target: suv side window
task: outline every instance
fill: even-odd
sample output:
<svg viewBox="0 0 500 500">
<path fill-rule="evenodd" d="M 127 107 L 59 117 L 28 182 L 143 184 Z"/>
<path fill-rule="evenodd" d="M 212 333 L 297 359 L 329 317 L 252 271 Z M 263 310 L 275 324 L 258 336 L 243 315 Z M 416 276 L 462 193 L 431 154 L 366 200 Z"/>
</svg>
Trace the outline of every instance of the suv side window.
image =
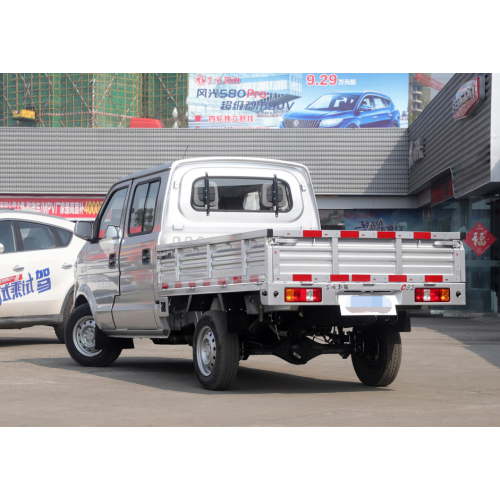
<svg viewBox="0 0 500 500">
<path fill-rule="evenodd" d="M 141 184 L 136 187 L 130 213 L 129 232 L 130 235 L 143 234 L 152 232 L 154 224 L 155 210 L 160 184 L 159 180 L 154 180 L 156 181 Z"/>
<path fill-rule="evenodd" d="M 28 251 L 41 250 L 55 248 L 56 244 L 54 236 L 50 227 L 46 225 L 30 222 L 22 221 L 18 221 L 18 225 L 21 235 L 23 243 L 23 250 Z"/>
<path fill-rule="evenodd" d="M 64 247 L 68 246 L 70 244 L 73 234 L 73 233 L 67 230 L 57 227 L 53 227 L 59 238 L 61 243 L 61 246 Z"/>
<path fill-rule="evenodd" d="M 362 101 L 359 106 L 359 107 L 364 106 L 368 106 L 372 108 L 373 109 L 372 101 L 371 100 L 371 96 L 366 96 Z"/>
<path fill-rule="evenodd" d="M 103 214 L 100 221 L 98 237 L 100 239 L 106 238 L 105 237 L 108 226 L 120 226 L 121 218 L 128 190 L 128 186 L 115 192 L 107 204 L 102 214 Z"/>
<path fill-rule="evenodd" d="M 0 221 L 0 242 L 4 247 L 3 253 L 12 253 L 17 250 L 13 222 L 11 221 Z"/>
<path fill-rule="evenodd" d="M 373 99 L 374 105 L 374 109 L 382 109 L 387 107 L 387 104 L 383 101 L 385 101 L 384 99 L 378 96 L 374 96 Z"/>
</svg>

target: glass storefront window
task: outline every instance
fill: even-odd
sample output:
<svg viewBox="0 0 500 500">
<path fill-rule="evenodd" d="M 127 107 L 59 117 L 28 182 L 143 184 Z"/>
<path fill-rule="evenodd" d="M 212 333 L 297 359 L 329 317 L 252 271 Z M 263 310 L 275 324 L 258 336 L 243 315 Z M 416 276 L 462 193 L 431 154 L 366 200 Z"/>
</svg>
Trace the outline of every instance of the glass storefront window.
<svg viewBox="0 0 500 500">
<path fill-rule="evenodd" d="M 466 263 L 467 303 L 466 307 L 455 307 L 456 311 L 471 312 L 497 313 L 499 309 L 500 281 L 500 230 L 500 197 L 492 193 L 487 195 L 458 200 L 454 199 L 448 200 L 430 208 L 430 215 L 428 219 L 431 231 L 454 232 L 469 232 L 479 222 L 493 234 L 497 239 L 492 245 L 479 256 L 465 243 Z"/>
</svg>

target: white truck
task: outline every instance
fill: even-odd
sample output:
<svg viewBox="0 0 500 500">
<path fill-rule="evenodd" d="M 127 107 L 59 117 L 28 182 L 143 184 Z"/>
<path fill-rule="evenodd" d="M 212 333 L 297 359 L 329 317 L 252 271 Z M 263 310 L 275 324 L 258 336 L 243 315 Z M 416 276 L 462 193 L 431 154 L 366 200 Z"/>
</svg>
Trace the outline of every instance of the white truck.
<svg viewBox="0 0 500 500">
<path fill-rule="evenodd" d="M 227 389 L 235 378 L 239 362 L 253 355 L 274 355 L 299 366 L 321 354 L 339 354 L 344 360 L 350 356 L 360 382 L 373 386 L 386 386 L 395 380 L 402 356 L 400 332 L 410 331 L 410 310 L 430 305 L 465 305 L 464 250 L 460 233 L 321 230 L 309 170 L 301 164 L 263 159 L 235 158 L 202 158 L 182 160 L 126 176 L 112 186 L 94 223 L 78 222 L 74 233 L 87 241 L 76 261 L 75 308 L 66 327 L 65 342 L 71 357 L 82 366 L 105 366 L 117 359 L 123 349 L 134 347 L 133 338 L 150 338 L 156 344 L 186 344 L 192 346 L 195 372 L 203 388 L 214 390 Z"/>
</svg>

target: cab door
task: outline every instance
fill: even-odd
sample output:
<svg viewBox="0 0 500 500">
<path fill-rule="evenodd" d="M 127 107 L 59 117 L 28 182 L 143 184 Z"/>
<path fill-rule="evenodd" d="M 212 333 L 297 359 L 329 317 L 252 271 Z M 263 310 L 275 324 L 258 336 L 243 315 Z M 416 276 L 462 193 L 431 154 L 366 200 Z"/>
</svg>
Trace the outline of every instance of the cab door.
<svg viewBox="0 0 500 500">
<path fill-rule="evenodd" d="M 157 207 L 161 205 L 159 201 L 159 194 L 161 185 L 160 178 L 146 180 L 139 180 L 134 183 L 130 206 L 119 256 L 120 270 L 120 296 L 116 298 L 113 310 L 113 318 L 117 329 L 136 330 L 155 330 L 159 328 L 155 316 L 155 289 L 157 285 L 157 278 L 155 274 L 155 249 L 159 238 L 161 214 Z"/>
<path fill-rule="evenodd" d="M 23 253 L 19 251 L 19 244 L 13 221 L 9 220 L 0 220 L 0 242 L 3 246 L 3 250 L 0 254 L 0 324 L 5 325 L 9 318 L 13 318 L 17 319 L 21 318 L 24 312 L 25 304 L 24 296 L 26 291 L 25 286 L 25 274 L 24 257 Z"/>
<path fill-rule="evenodd" d="M 85 253 L 82 257 L 85 263 L 82 270 L 81 283 L 87 285 L 95 299 L 96 307 L 94 318 L 99 327 L 105 329 L 115 329 L 111 311 L 115 298 L 120 292 L 120 284 L 119 279 L 120 271 L 118 258 L 121 244 L 125 210 L 129 191 L 130 182 L 118 186 L 110 193 L 102 206 L 95 223 L 94 235 L 96 242 L 90 243 L 83 248 Z"/>
</svg>

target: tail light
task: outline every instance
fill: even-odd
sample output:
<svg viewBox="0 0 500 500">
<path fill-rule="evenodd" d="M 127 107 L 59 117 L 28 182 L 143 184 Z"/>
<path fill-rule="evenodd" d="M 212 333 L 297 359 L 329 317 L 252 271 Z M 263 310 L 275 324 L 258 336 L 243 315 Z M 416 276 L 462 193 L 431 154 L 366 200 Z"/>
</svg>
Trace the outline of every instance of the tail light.
<svg viewBox="0 0 500 500">
<path fill-rule="evenodd" d="M 450 289 L 446 288 L 415 288 L 415 302 L 450 302 Z"/>
<path fill-rule="evenodd" d="M 285 288 L 285 302 L 322 302 L 322 288 Z"/>
</svg>

